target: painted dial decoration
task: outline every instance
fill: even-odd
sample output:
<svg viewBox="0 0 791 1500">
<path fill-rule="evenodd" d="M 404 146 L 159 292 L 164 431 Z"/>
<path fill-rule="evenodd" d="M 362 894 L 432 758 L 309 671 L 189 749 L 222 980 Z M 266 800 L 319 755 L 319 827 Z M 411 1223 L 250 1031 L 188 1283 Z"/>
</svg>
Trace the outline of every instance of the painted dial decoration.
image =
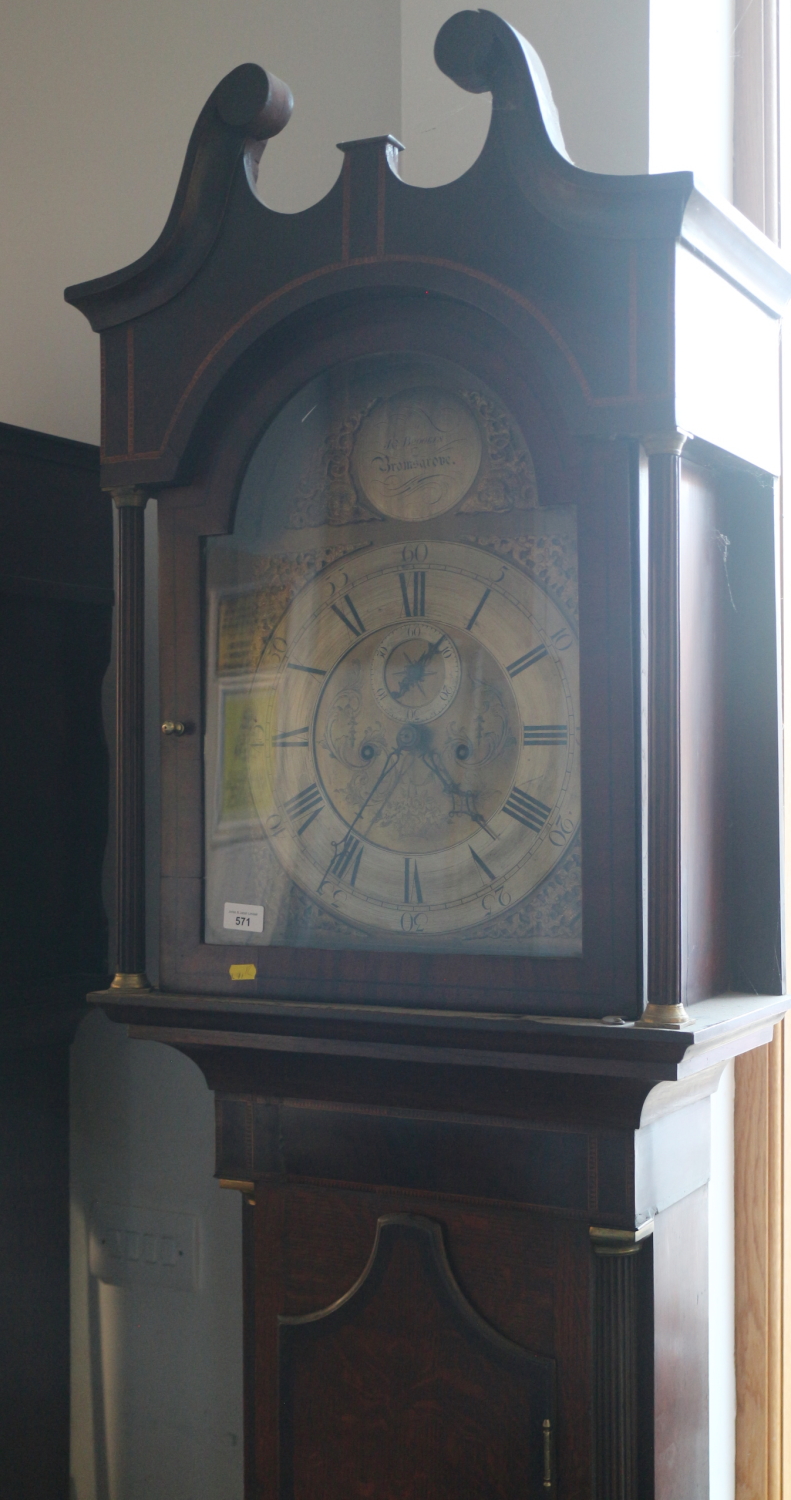
<svg viewBox="0 0 791 1500">
<path fill-rule="evenodd" d="M 367 547 L 327 568 L 298 594 L 281 619 L 259 664 L 251 691 L 268 708 L 259 726 L 261 753 L 249 760 L 250 792 L 263 827 L 283 869 L 312 900 L 371 934 L 462 935 L 524 898 L 548 873 L 567 849 L 579 823 L 578 644 L 572 625 L 547 593 L 521 569 L 479 547 L 458 541 Z"/>
</svg>

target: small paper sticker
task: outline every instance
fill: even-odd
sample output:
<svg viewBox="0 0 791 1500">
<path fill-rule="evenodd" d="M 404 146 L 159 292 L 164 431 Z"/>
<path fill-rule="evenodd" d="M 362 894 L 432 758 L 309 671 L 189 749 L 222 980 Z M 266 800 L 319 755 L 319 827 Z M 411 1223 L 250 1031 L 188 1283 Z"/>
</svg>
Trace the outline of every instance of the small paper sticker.
<svg viewBox="0 0 791 1500">
<path fill-rule="evenodd" d="M 258 971 L 254 964 L 236 964 L 230 966 L 229 971 L 231 979 L 235 981 L 254 980 Z"/>
<path fill-rule="evenodd" d="M 224 906 L 224 928 L 239 931 L 263 933 L 264 915 L 264 906 L 226 902 Z"/>
</svg>

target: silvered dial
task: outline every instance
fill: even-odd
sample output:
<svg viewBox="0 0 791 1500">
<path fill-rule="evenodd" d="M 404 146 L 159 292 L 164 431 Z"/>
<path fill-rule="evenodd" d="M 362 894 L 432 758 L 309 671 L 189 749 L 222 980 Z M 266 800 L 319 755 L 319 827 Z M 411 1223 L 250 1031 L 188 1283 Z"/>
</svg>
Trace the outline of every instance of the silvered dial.
<svg viewBox="0 0 791 1500">
<path fill-rule="evenodd" d="M 254 691 L 267 706 L 262 727 L 265 752 L 249 764 L 252 794 L 263 825 L 283 868 L 315 901 L 370 932 L 461 935 L 527 895 L 560 859 L 579 822 L 578 649 L 575 633 L 555 602 L 521 569 L 475 546 L 452 542 L 366 549 L 325 570 L 297 596 L 278 626 L 258 670 Z"/>
</svg>

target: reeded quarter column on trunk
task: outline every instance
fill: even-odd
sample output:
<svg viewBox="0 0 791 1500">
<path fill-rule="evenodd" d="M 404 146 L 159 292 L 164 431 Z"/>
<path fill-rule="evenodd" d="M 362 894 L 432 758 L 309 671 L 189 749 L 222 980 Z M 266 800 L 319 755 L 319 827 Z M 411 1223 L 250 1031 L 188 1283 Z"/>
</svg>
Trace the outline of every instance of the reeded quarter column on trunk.
<svg viewBox="0 0 791 1500">
<path fill-rule="evenodd" d="M 640 1235 L 632 1231 L 593 1227 L 590 1231 L 592 1249 L 595 1257 L 594 1288 L 594 1411 L 596 1500 L 638 1500 L 639 1462 L 638 1448 L 637 1295 L 635 1258 L 641 1248 Z"/>
</svg>

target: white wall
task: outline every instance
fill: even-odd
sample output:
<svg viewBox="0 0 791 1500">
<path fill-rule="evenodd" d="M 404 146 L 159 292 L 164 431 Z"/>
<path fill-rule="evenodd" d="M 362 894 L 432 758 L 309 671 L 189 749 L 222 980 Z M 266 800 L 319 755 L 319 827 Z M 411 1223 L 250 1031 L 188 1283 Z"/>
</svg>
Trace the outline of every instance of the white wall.
<svg viewBox="0 0 791 1500">
<path fill-rule="evenodd" d="M 660 172 L 694 168 L 705 188 L 726 198 L 731 198 L 733 174 L 733 84 L 734 0 L 655 0 L 650 17 L 649 117 L 649 171 Z"/>
<path fill-rule="evenodd" d="M 272 149 L 267 169 L 278 206 L 294 209 L 326 192 L 340 166 L 335 141 L 400 127 L 400 20 L 398 0 L 287 0 L 231 0 L 221 5 L 193 0 L 38 0 L 33 4 L 5 4 L 0 21 L 0 173 L 3 195 L 0 223 L 0 420 L 96 443 L 99 437 L 98 342 L 80 313 L 62 303 L 64 286 L 118 269 L 146 251 L 162 229 L 173 196 L 190 131 L 208 94 L 226 72 L 244 60 L 258 61 L 289 81 L 298 102 L 287 133 Z"/>
<path fill-rule="evenodd" d="M 83 1023 L 72 1056 L 72 1476 L 76 1500 L 234 1500 L 242 1494 L 242 1388 L 241 1373 L 240 1200 L 213 1180 L 214 1132 L 211 1096 L 195 1065 L 172 1049 L 151 1043 L 128 1043 L 123 1030 L 97 1013 Z M 104 1284 L 91 1275 L 87 1261 L 90 1212 L 96 1203 L 175 1211 L 198 1219 L 198 1268 L 196 1289 Z"/>
<path fill-rule="evenodd" d="M 294 211 L 327 192 L 340 169 L 336 141 L 391 131 L 407 144 L 401 165 L 406 180 L 427 185 L 455 177 L 473 161 L 485 136 L 489 98 L 462 93 L 436 72 L 431 55 L 436 31 L 464 0 L 230 0 L 221 6 L 195 0 L 36 0 L 35 5 L 7 4 L 0 21 L 0 420 L 89 441 L 99 441 L 98 342 L 82 316 L 62 302 L 63 286 L 122 267 L 151 246 L 167 216 L 191 128 L 206 97 L 224 73 L 241 61 L 258 60 L 291 84 L 297 104 L 290 126 L 264 153 L 260 195 L 279 210 Z M 73 1467 L 75 1500 L 238 1500 L 241 1495 L 241 1399 L 238 1200 L 214 1183 L 212 1099 L 197 1068 L 169 1048 L 135 1042 L 98 1014 L 85 1023 L 75 1044 L 73 1074 Z M 533 42 L 546 65 L 571 158 L 590 170 L 621 172 L 700 165 L 720 192 L 729 188 L 729 0 L 685 0 L 633 0 L 501 0 L 501 13 Z M 87 1225 L 97 1200 L 196 1214 L 200 1222 L 201 1270 L 196 1291 L 100 1286 L 87 1270 Z M 715 1106 L 719 1190 L 711 1193 L 715 1236 L 728 1232 L 731 1109 L 727 1088 Z M 720 1435 L 726 1452 L 732 1384 L 732 1354 L 718 1344 Z M 712 1268 L 712 1296 L 727 1330 L 733 1285 L 722 1265 Z M 149 695 L 155 695 L 155 594 L 149 593 Z M 150 848 L 156 844 L 156 788 L 152 773 L 149 791 Z M 150 769 L 156 765 L 156 703 L 151 704 Z M 716 1500 L 730 1500 L 726 1463 Z M 704 105 L 692 113 L 685 102 L 694 94 Z"/>
</svg>

